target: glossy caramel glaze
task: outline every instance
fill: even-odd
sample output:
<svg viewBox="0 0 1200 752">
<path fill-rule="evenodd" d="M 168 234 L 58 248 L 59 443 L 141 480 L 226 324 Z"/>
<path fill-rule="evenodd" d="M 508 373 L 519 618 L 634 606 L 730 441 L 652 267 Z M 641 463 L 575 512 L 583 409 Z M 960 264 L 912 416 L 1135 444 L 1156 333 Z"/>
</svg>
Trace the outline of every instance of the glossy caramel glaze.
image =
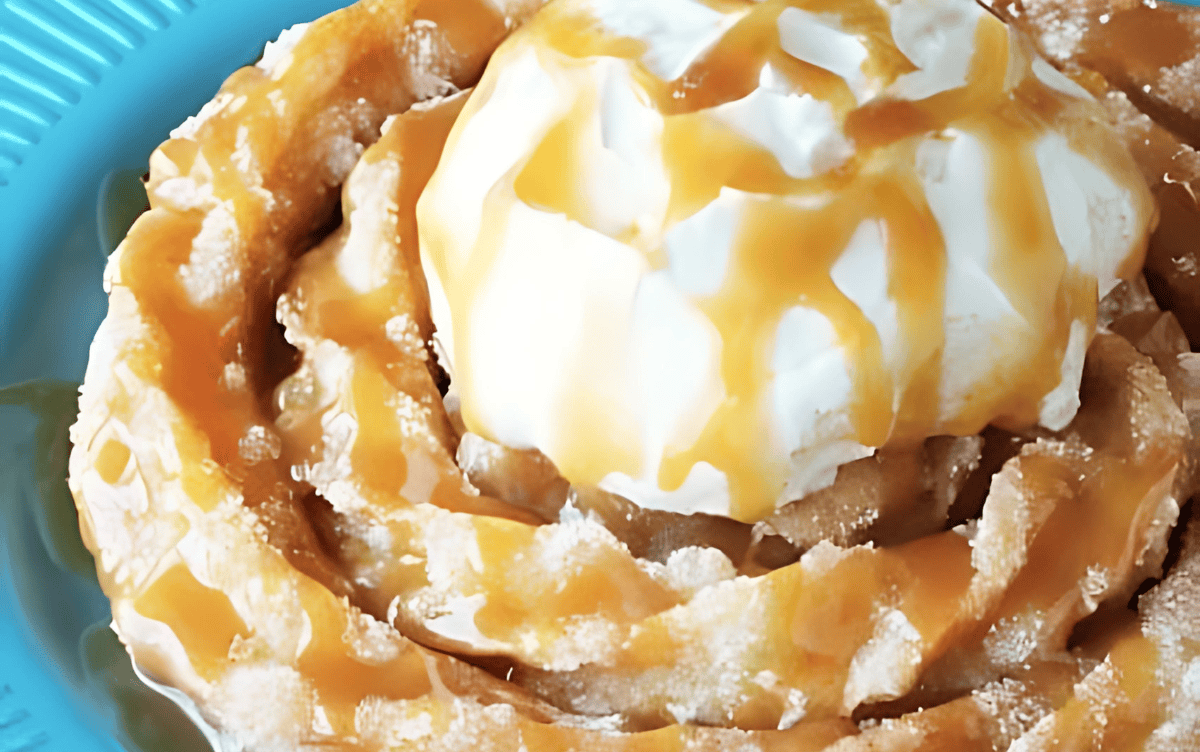
<svg viewBox="0 0 1200 752">
<path fill-rule="evenodd" d="M 978 518 L 953 531 L 941 529 L 966 476 L 987 465 L 989 447 L 944 438 L 893 448 L 838 478 L 811 527 L 772 517 L 804 551 L 772 558 L 763 553 L 770 526 L 676 518 L 568 486 L 544 459 L 472 442 L 440 399 L 440 374 L 428 350 L 430 323 L 415 253 L 414 203 L 463 98 L 443 95 L 470 83 L 494 43 L 532 8 L 471 2 L 410 4 L 375 1 L 354 6 L 312 26 L 285 64 L 239 72 L 224 88 L 221 108 L 155 152 L 149 186 L 152 204 L 109 265 L 110 313 L 96 339 L 72 437 L 71 486 L 117 629 L 143 673 L 185 693 L 209 723 L 252 749 L 611 750 L 993 750 L 1019 740 L 1028 749 L 1187 749 L 1200 737 L 1182 693 L 1200 637 L 1176 612 L 1196 614 L 1194 530 L 1171 576 L 1144 598 L 1144 606 L 1067 651 L 1070 629 L 1106 604 L 1120 604 L 1163 561 L 1167 533 L 1195 484 L 1190 420 L 1200 396 L 1200 369 L 1171 315 L 1125 290 L 1105 305 L 1105 332 L 1089 348 L 1079 414 L 1063 431 L 1025 430 L 995 477 Z M 939 509 L 910 526 L 854 527 L 860 516 L 893 512 L 892 502 L 862 501 L 883 482 L 909 489 Z M 432 63 L 411 57 L 429 34 L 436 45 L 464 45 Z M 900 201 L 883 180 L 861 196 Z M 390 60 L 387 85 L 361 73 Z M 480 494 L 464 476 L 489 480 Z"/>
<path fill-rule="evenodd" d="M 1070 260 L 1055 225 L 1036 150 L 1047 136 L 1060 135 L 1126 192 L 1129 213 L 1133 232 L 1112 273 L 1128 276 L 1140 267 L 1154 210 L 1126 148 L 1101 120 L 1098 105 L 1034 75 L 1031 44 L 987 12 L 979 15 L 964 83 L 915 100 L 892 92 L 915 70 L 892 37 L 894 7 L 865 0 L 831 4 L 772 2 L 714 4 L 710 8 L 729 14 L 730 26 L 674 80 L 664 81 L 648 68 L 649 43 L 608 30 L 601 5 L 567 1 L 552 6 L 502 48 L 451 138 L 444 173 L 454 174 L 458 139 L 483 112 L 499 109 L 506 67 L 524 65 L 531 54 L 554 81 L 578 81 L 560 115 L 487 195 L 474 247 L 439 224 L 458 222 L 449 204 L 458 194 L 427 198 L 421 231 L 425 260 L 446 292 L 454 335 L 453 364 L 467 429 L 492 439 L 515 430 L 480 412 L 508 387 L 481 383 L 473 363 L 475 320 L 489 315 L 482 301 L 494 268 L 526 240 L 503 241 L 512 220 L 506 202 L 517 202 L 604 234 L 597 207 L 609 198 L 582 177 L 597 145 L 593 126 L 604 93 L 582 73 L 614 60 L 627 68 L 636 91 L 663 119 L 658 145 L 669 197 L 661 224 L 611 237 L 637 250 L 648 276 L 669 266 L 663 237 L 730 190 L 746 194 L 733 234 L 727 270 L 715 294 L 687 294 L 717 333 L 721 399 L 692 443 L 666 447 L 657 467 L 657 487 L 678 490 L 700 462 L 721 470 L 729 484 L 730 517 L 750 523 L 764 518 L 788 499 L 785 489 L 796 455 L 823 448 L 819 443 L 781 450 L 771 394 L 777 375 L 770 356 L 786 311 L 800 305 L 828 320 L 851 379 L 846 439 L 868 447 L 911 446 L 937 434 L 973 435 L 990 423 L 1018 429 L 1038 423 L 1042 402 L 1061 383 L 1073 325 L 1093 332 L 1099 292 L 1091 261 Z M 965 137 L 977 140 L 984 154 L 988 256 L 985 273 L 1009 306 L 1014 323 L 1003 343 L 1007 358 L 960 386 L 961 350 L 946 351 L 953 316 L 947 309 L 947 264 L 965 251 L 948 247 L 923 185 L 930 145 Z M 552 363 L 567 370 L 554 413 L 554 434 L 539 445 L 569 481 L 598 486 L 613 472 L 640 478 L 648 471 L 638 422 L 604 380 L 621 373 L 603 344 L 623 337 L 597 318 Z M 766 70 L 792 95 L 826 104 L 853 151 L 840 165 L 810 177 L 793 177 L 769 148 L 731 132 L 712 110 L 759 91 Z M 893 344 L 835 282 L 833 271 L 859 229 L 878 226 L 886 248 L 886 289 L 898 331 Z M 845 77 L 791 56 L 780 42 L 786 12 L 801 6 L 854 36 L 867 55 L 860 69 L 869 91 L 862 93 Z"/>
</svg>

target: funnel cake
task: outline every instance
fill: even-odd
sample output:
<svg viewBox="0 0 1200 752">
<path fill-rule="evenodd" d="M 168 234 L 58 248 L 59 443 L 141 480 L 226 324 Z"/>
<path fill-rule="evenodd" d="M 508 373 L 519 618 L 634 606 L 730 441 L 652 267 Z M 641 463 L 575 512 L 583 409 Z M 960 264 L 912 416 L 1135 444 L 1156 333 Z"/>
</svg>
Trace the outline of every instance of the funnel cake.
<svg viewBox="0 0 1200 752">
<path fill-rule="evenodd" d="M 465 433 L 430 341 L 434 332 L 418 246 L 417 203 L 492 51 L 541 4 L 490 0 L 365 0 L 317 21 L 257 66 L 234 73 L 212 104 L 153 153 L 148 190 L 151 206 L 108 263 L 110 310 L 94 342 L 73 437 L 70 484 L 117 630 L 142 673 L 192 708 L 228 749 L 465 750 L 897 750 L 1190 749 L 1200 742 L 1195 710 L 1197 532 L 1191 524 L 1171 573 L 1128 612 L 1123 604 L 1161 570 L 1183 502 L 1196 490 L 1193 429 L 1200 419 L 1200 365 L 1175 314 L 1161 310 L 1140 275 L 1119 284 L 1104 300 L 1082 370 L 1077 415 L 1058 430 L 1022 425 L 895 446 L 839 467 L 833 484 L 751 522 L 647 508 L 599 487 L 569 483 L 543 455 Z M 1121 118 L 1115 132 L 1177 146 L 1179 130 L 1146 120 L 1099 78 L 1079 76 Z M 1147 177 L 1156 175 L 1162 151 L 1132 149 Z M 1177 283 L 1153 272 L 1149 273 L 1158 292 Z"/>
</svg>

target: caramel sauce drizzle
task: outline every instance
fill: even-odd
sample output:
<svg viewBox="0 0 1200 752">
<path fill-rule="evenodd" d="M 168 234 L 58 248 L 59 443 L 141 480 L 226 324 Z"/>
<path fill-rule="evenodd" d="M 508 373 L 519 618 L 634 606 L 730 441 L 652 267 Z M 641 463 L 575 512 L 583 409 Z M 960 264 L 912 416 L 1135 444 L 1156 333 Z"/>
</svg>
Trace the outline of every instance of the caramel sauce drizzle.
<svg viewBox="0 0 1200 752">
<path fill-rule="evenodd" d="M 855 423 L 860 436 L 884 443 L 926 436 L 937 387 L 942 297 L 915 283 L 944 276 L 945 250 L 917 185 L 896 167 L 911 159 L 911 138 L 937 120 L 926 110 L 895 104 L 897 119 L 873 132 L 870 119 L 857 122 L 857 136 L 888 155 L 886 170 L 843 171 L 819 180 L 842 184 L 847 192 L 821 209 L 807 209 L 780 198 L 762 198 L 747 215 L 734 257 L 735 273 L 703 309 L 728 338 L 722 371 L 732 398 L 695 450 L 696 456 L 754 464 L 746 446 L 766 367 L 767 320 L 799 301 L 828 315 L 857 365 Z M 272 381 L 270 305 L 291 261 L 331 210 L 336 191 L 276 191 L 276 206 L 263 205 L 226 156 L 237 141 L 234 118 L 213 120 L 204 146 L 173 140 L 162 150 L 186 174 L 202 156 L 215 171 L 214 191 L 232 204 L 238 227 L 252 231 L 235 249 L 249 259 L 247 276 L 207 308 L 192 305 L 176 273 L 201 230 L 200 213 L 157 210 L 136 225 L 119 273 L 143 306 L 160 358 L 143 343 L 126 360 L 147 382 L 162 385 L 187 419 L 174 429 L 188 495 L 207 513 L 235 487 L 264 519 L 298 490 L 281 461 L 249 462 L 237 448 L 248 427 L 271 422 L 262 386 Z M 794 672 L 786 680 L 806 688 L 814 716 L 839 714 L 847 666 L 870 636 L 871 616 L 882 604 L 900 610 L 920 635 L 922 656 L 935 656 L 965 628 L 958 607 L 974 575 L 968 542 L 947 532 L 890 549 L 856 548 L 820 576 L 793 565 L 755 580 L 773 607 L 758 665 Z M 1074 426 L 1092 452 L 1027 459 L 1028 475 L 1062 488 L 1009 595 L 990 619 L 1027 607 L 1051 611 L 1092 562 L 1117 569 L 1136 543 L 1124 538 L 1179 455 L 1178 446 L 1154 445 L 1137 464 L 1126 461 L 1131 447 L 1104 444 L 1107 429 L 1083 418 Z M 622 671 L 661 666 L 684 657 L 687 637 L 672 630 L 664 615 L 678 599 L 626 558 L 606 554 L 563 576 L 555 593 L 529 591 L 509 575 L 537 533 L 531 522 L 506 520 L 502 506 L 469 507 L 442 479 L 428 490 L 433 504 L 474 514 L 489 599 L 476 621 L 484 633 L 511 637 L 532 612 L 551 620 L 595 613 L 639 627 L 618 660 Z M 428 390 L 430 374 L 412 361 L 397 369 L 398 353 L 381 333 L 398 290 L 412 288 L 418 269 L 402 261 L 378 294 L 353 295 L 333 277 L 328 254 L 318 249 L 302 263 L 319 331 L 356 352 L 354 400 L 361 430 L 350 461 L 375 502 L 386 506 L 414 475 L 413 456 L 386 451 L 401 432 L 382 409 L 392 395 Z M 265 589 L 294 583 L 313 632 L 295 666 L 312 684 L 336 734 L 355 735 L 355 708 L 367 697 L 406 700 L 431 697 L 435 687 L 422 651 L 407 642 L 396 658 L 376 663 L 356 656 L 348 644 L 350 609 L 321 583 L 320 561 L 303 569 L 285 545 L 282 554 L 313 578 L 296 576 L 280 555 L 262 565 Z M 992 186 L 999 203 L 1017 202 L 1022 212 L 1006 244 L 1022 253 L 1002 260 L 999 276 L 1015 305 L 1038 311 L 1038 294 L 1054 296 L 1058 333 L 1048 337 L 1045 352 L 1058 353 L 1063 328 L 1094 304 L 1094 283 L 1068 276 L 1064 291 L 1026 290 L 1022 269 L 1066 275 L 1040 193 L 1032 154 L 1017 148 L 1019 169 Z M 185 565 L 174 565 L 132 600 L 135 610 L 172 628 L 201 678 L 213 682 L 232 664 L 231 645 L 255 636 L 224 591 L 204 585 Z M 747 81 L 734 76 L 719 84 L 685 87 L 659 104 L 686 102 L 672 117 L 667 164 L 681 186 L 674 210 L 686 217 L 723 185 L 782 186 L 766 194 L 824 190 L 783 177 L 768 155 L 749 147 L 716 154 L 711 172 L 697 175 L 680 144 L 709 142 L 706 126 L 686 107 L 741 92 Z M 905 329 L 922 333 L 903 377 L 891 384 L 875 330 L 828 279 L 829 269 L 859 222 L 875 220 L 888 227 L 890 285 Z M 339 84 L 352 92 L 331 109 L 302 98 L 319 71 L 279 86 L 296 95 L 289 106 L 310 102 L 317 133 L 335 120 L 363 118 L 353 132 L 365 141 L 387 107 L 360 107 L 357 96 L 407 90 L 397 81 L 361 81 L 391 42 L 384 33 L 369 38 L 337 37 L 350 50 L 366 44 L 363 58 Z M 1122 744 L 1143 740 L 1157 720 L 1162 696 L 1154 677 L 1157 649 L 1141 635 L 1124 635 L 1111 652 L 1130 711 L 1118 717 Z M 321 182 L 323 165 L 291 156 L 307 136 L 276 133 L 260 72 L 240 72 L 229 87 L 260 90 L 243 106 L 263 143 L 257 158 L 275 161 L 277 172 Z M 618 748 L 682 749 L 698 731 L 677 726 L 618 740 L 522 719 L 519 724 L 531 749 L 569 749 L 594 742 Z M 766 748 L 817 749 L 853 731 L 845 722 L 817 722 L 762 739 Z M 732 720 L 748 729 L 775 725 L 782 705 L 762 692 L 749 695 Z M 114 440 L 101 447 L 96 467 L 105 483 L 116 484 L 130 460 L 130 448 Z M 433 170 L 425 132 L 400 146 L 416 173 Z M 964 125 L 993 145 L 1014 135 L 986 121 Z M 1059 720 L 1066 730 L 1089 713 L 1085 697 L 1063 707 Z M 222 373 L 229 362 L 243 363 L 249 378 L 245 388 L 230 388 Z M 279 517 L 272 542 L 304 545 L 304 530 L 285 530 Z M 554 207 L 553 181 L 536 173 L 530 190 Z M 485 23 L 457 29 L 462 45 L 496 30 Z M 397 568 L 387 587 L 408 589 L 422 577 Z M 467 15 L 471 3 L 420 4 L 432 17 L 449 8 Z M 751 14 L 739 33 L 751 39 L 766 26 Z M 983 52 L 974 74 L 1000 80 Z M 794 80 L 821 79 L 819 72 L 792 65 Z M 828 80 L 822 95 L 831 101 L 846 94 Z M 415 202 L 414 182 L 402 190 L 400 206 Z M 1037 370 L 1054 371 L 1056 358 L 1039 356 Z M 552 143 L 550 164 L 571 145 Z M 995 55 L 1000 48 L 990 36 L 979 47 Z M 737 485 L 739 497 L 770 491 Z M 853 5 L 868 19 L 870 2 Z M 712 55 L 737 55 L 720 45 Z M 748 502 L 738 514 L 758 514 Z"/>
<path fill-rule="evenodd" d="M 230 648 L 236 637 L 250 637 L 250 632 L 224 592 L 202 585 L 184 564 L 176 564 L 164 573 L 134 601 L 134 607 L 145 617 L 169 624 L 185 649 L 197 673 L 207 680 L 213 680 L 223 671 Z M 205 615 L 204 619 L 194 618 L 201 613 Z"/>
<path fill-rule="evenodd" d="M 783 489 L 789 463 L 774 460 L 767 423 L 774 329 L 783 311 L 798 304 L 814 309 L 832 322 L 851 372 L 853 438 L 866 446 L 910 445 L 936 433 L 974 434 L 991 421 L 1014 429 L 1037 423 L 1040 398 L 1056 387 L 1072 321 L 1095 324 L 1095 281 L 1069 268 L 1055 231 L 1033 148 L 1039 137 L 1063 123 L 1071 145 L 1122 177 L 1136 177 L 1116 141 L 1067 117 L 1083 106 L 1013 66 L 1028 65 L 1029 46 L 989 14 L 978 23 L 966 85 L 914 102 L 879 95 L 860 107 L 843 78 L 785 54 L 778 41 L 777 17 L 788 6 L 832 14 L 872 52 L 865 71 L 881 88 L 914 69 L 891 41 L 887 10 L 866 0 L 843 3 L 772 0 L 754 5 L 715 4 L 744 16 L 676 81 L 663 82 L 633 63 L 632 74 L 665 118 L 662 148 L 671 190 L 666 226 L 690 216 L 730 188 L 756 195 L 740 220 L 727 278 L 718 294 L 697 302 L 721 335 L 721 376 L 727 396 L 693 446 L 664 458 L 657 481 L 664 490 L 678 489 L 696 462 L 707 462 L 725 473 L 730 485 L 733 518 L 751 522 L 771 513 Z M 987 152 L 993 277 L 1036 340 L 1031 356 L 1014 344 L 1013 368 L 1000 368 L 967 396 L 959 415 L 939 415 L 944 345 L 943 303 L 947 248 L 912 167 L 920 139 L 954 128 L 981 141 Z M 752 93 L 767 62 L 799 92 L 829 103 L 857 150 L 846 165 L 805 181 L 786 176 L 772 153 L 732 135 L 702 111 Z M 619 415 L 609 407 L 599 369 L 583 353 L 579 373 L 569 376 L 573 397 L 561 406 L 561 444 L 554 459 L 565 476 L 575 483 L 595 484 L 612 471 L 638 476 L 642 460 L 633 449 L 637 416 Z M 586 197 L 574 178 L 588 144 L 584 135 L 598 94 L 583 90 L 517 171 L 513 185 L 518 200 L 588 225 Z M 898 362 L 886 363 L 874 324 L 831 282 L 830 270 L 863 222 L 879 222 L 887 247 L 888 292 L 899 320 Z M 600 22 L 566 4 L 545 9 L 523 32 L 523 44 L 534 44 L 550 66 L 556 56 L 577 60 L 602 55 L 634 62 L 647 51 L 645 43 L 608 34 Z M 470 333 L 469 310 L 495 259 L 504 230 L 499 204 L 510 200 L 504 191 L 486 198 L 481 237 L 463 269 L 449 270 L 435 238 L 428 249 L 450 298 L 455 331 Z M 459 346 L 455 361 L 468 428 L 487 437 L 489 431 L 472 413 L 469 348 Z M 662 249 L 644 251 L 653 270 L 666 265 Z"/>
<path fill-rule="evenodd" d="M 356 657 L 345 637 L 350 613 L 339 594 L 347 590 L 294 504 L 303 488 L 291 478 L 285 457 L 251 463 L 239 454 L 239 442 L 251 427 L 272 424 L 271 394 L 279 360 L 290 361 L 273 325 L 275 299 L 294 260 L 310 248 L 335 210 L 341 176 L 329 172 L 329 134 L 340 132 L 360 148 L 375 141 L 386 114 L 406 111 L 414 101 L 410 51 L 398 49 L 392 33 L 422 19 L 439 21 L 439 30 L 466 52 L 441 55 L 444 77 L 467 85 L 478 76 L 490 50 L 507 31 L 495 8 L 484 0 L 395 3 L 368 0 L 314 25 L 294 50 L 292 69 L 278 81 L 255 67 L 238 70 L 223 87 L 237 99 L 202 125 L 199 138 L 169 140 L 159 151 L 183 176 L 211 174 L 213 195 L 227 206 L 236 229 L 220 252 L 239 269 L 238 276 L 215 279 L 217 294 L 202 305 L 192 300 L 179 275 L 202 231 L 203 212 L 166 205 L 149 187 L 152 210 L 137 221 L 126 238 L 116 285 L 127 286 L 135 296 L 148 330 L 122 358 L 144 382 L 162 387 L 181 415 L 171 428 L 182 464 L 183 487 L 200 510 L 210 512 L 236 492 L 266 526 L 269 539 L 282 555 L 259 572 L 269 588 L 294 579 L 313 632 L 297 666 L 317 690 L 319 701 L 339 737 L 353 736 L 356 705 L 368 696 L 407 700 L 427 694 L 431 687 L 423 658 L 413 645 L 394 660 L 374 664 Z M 223 592 L 202 585 L 184 565 L 175 565 L 132 600 L 138 613 L 167 624 L 180 640 L 200 677 L 213 681 L 230 668 L 232 642 L 253 635 Z M 128 447 L 110 442 L 99 467 L 104 478 L 115 481 L 128 458 Z M 347 319 L 359 325 L 376 313 L 369 302 L 326 310 L 326 323 Z M 248 135 L 261 187 L 235 162 L 238 140 Z M 246 375 L 245 383 L 229 383 L 226 365 L 238 364 Z M 412 159 L 432 171 L 429 149 L 412 149 Z M 360 333 L 347 335 L 371 352 L 376 346 Z M 337 75 L 329 76 L 329 55 L 340 56 Z M 217 277 L 233 268 L 200 269 Z M 441 489 L 432 495 L 450 500 L 455 492 Z M 359 450 L 377 465 L 371 446 Z M 123 416 L 133 405 L 112 405 Z M 394 454 L 380 468 L 397 467 Z M 153 663 L 155 657 L 142 653 L 138 658 Z M 411 206 L 416 196 L 401 196 Z M 396 481 L 395 473 L 379 482 Z"/>
</svg>

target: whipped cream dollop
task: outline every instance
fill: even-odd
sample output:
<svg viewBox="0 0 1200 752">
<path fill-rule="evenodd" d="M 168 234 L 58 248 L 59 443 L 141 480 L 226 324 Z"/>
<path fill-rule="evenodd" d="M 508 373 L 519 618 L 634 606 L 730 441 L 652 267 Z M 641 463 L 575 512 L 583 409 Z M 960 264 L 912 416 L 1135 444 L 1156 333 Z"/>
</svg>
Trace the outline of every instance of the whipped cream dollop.
<svg viewBox="0 0 1200 752">
<path fill-rule="evenodd" d="M 1087 92 L 1035 56 L 1027 42 L 973 0 L 855 0 L 834 4 L 681 0 L 557 0 L 499 49 L 460 118 L 418 207 L 421 254 L 439 338 L 469 430 L 507 446 L 540 449 L 573 483 L 596 484 L 646 507 L 754 520 L 833 481 L 838 467 L 882 447 L 941 434 L 972 434 L 989 423 L 1062 428 L 1076 412 L 1083 357 L 1094 333 L 1098 298 L 1140 266 L 1154 209 L 1146 187 Z"/>
</svg>

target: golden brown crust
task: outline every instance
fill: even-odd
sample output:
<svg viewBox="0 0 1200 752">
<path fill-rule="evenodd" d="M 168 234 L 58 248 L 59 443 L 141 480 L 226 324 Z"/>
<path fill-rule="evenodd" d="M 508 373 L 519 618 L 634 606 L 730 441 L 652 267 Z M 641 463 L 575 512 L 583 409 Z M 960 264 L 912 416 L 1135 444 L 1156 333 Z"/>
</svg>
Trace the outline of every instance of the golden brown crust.
<svg viewBox="0 0 1200 752">
<path fill-rule="evenodd" d="M 1146 304 L 1115 310 L 1088 355 L 1079 416 L 1063 432 L 1029 434 L 993 480 L 979 520 L 955 532 L 941 527 L 980 447 L 972 440 L 926 444 L 924 460 L 877 476 L 870 465 L 851 470 L 825 506 L 875 510 L 881 485 L 907 474 L 909 490 L 936 500 L 931 518 L 878 548 L 858 529 L 831 543 L 838 514 L 809 527 L 781 517 L 775 530 L 807 550 L 797 562 L 783 557 L 739 578 L 735 560 L 764 539 L 702 521 L 686 536 L 654 537 L 673 520 L 649 516 L 615 522 L 624 507 L 610 498 L 571 498 L 554 473 L 542 475 L 531 498 L 509 497 L 503 471 L 454 460 L 459 438 L 441 403 L 415 253 L 411 206 L 437 156 L 411 147 L 439 142 L 490 51 L 537 3 L 365 1 L 313 24 L 293 51 L 271 69 L 248 68 L 232 76 L 208 113 L 154 153 L 149 189 L 152 211 L 139 220 L 109 264 L 110 312 L 96 338 L 72 437 L 71 486 L 117 629 L 142 671 L 190 696 L 212 726 L 245 749 L 428 749 L 861 750 L 1041 748 L 1078 718 L 1114 717 L 1112 744 L 1166 728 L 1193 645 L 1161 625 L 1178 578 L 1157 590 L 1143 629 L 1109 635 L 1110 655 L 1098 667 L 1068 650 L 1070 630 L 1104 601 L 1126 598 L 1159 567 L 1180 500 L 1193 490 L 1191 426 L 1200 384 L 1174 319 Z M 851 717 L 889 704 L 898 718 L 856 726 Z M 705 542 L 728 533 L 746 540 L 723 551 Z M 489 475 L 496 497 L 478 494 L 459 466 L 484 486 Z M 538 458 L 499 458 L 537 475 Z M 446 626 L 464 600 L 468 628 Z M 940 704 L 923 711 L 904 702 L 936 695 Z M 467 655 L 504 679 L 446 652 Z"/>
</svg>

